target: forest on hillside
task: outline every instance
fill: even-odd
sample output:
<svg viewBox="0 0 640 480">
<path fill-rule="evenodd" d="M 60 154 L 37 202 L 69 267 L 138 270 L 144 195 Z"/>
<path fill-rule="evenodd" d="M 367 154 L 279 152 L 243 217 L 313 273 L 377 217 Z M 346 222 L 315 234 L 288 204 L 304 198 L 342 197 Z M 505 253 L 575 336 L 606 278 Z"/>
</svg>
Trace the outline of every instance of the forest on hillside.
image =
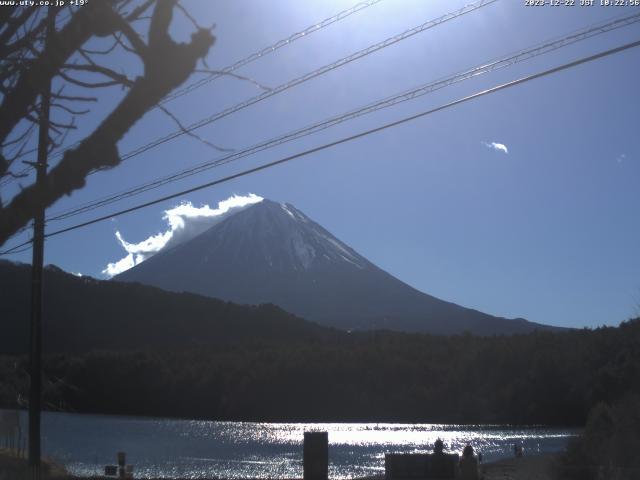
<svg viewBox="0 0 640 480">
<path fill-rule="evenodd" d="M 94 350 L 118 350 L 184 348 L 222 345 L 254 339 L 282 341 L 330 337 L 334 335 L 334 331 L 303 320 L 273 305 L 242 305 L 188 293 L 177 293 L 139 284 L 97 280 L 90 277 L 77 277 L 49 265 L 44 272 L 43 348 L 45 353 L 79 354 Z M 0 303 L 2 307 L 0 345 L 0 354 L 22 354 L 28 351 L 29 337 L 30 293 L 30 266 L 0 261 Z"/>
<path fill-rule="evenodd" d="M 264 340 L 255 338 L 204 347 L 126 351 L 93 351 L 85 353 L 49 355 L 45 361 L 45 405 L 51 410 L 234 420 L 277 421 L 396 421 L 419 422 L 534 424 L 584 426 L 589 411 L 599 403 L 611 404 L 640 389 L 640 318 L 611 327 L 560 332 L 542 332 L 513 336 L 480 337 L 467 334 L 447 337 L 386 332 L 363 332 L 280 340 L 273 335 Z M 16 407 L 27 397 L 27 359 L 22 356 L 1 356 L 0 361 L 0 407 Z"/>
</svg>

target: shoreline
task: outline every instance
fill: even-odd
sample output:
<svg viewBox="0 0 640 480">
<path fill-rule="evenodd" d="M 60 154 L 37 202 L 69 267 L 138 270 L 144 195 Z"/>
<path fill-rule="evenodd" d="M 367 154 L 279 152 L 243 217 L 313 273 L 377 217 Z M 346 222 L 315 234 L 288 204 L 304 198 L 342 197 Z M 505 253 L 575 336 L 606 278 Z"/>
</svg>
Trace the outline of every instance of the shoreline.
<svg viewBox="0 0 640 480">
<path fill-rule="evenodd" d="M 505 458 L 480 464 L 480 480 L 554 480 L 553 473 L 553 466 L 562 453 L 548 453 L 536 454 L 520 457 L 513 457 Z M 375 476 L 359 477 L 351 480 L 385 480 L 385 475 L 377 475 Z"/>
<path fill-rule="evenodd" d="M 553 468 L 554 464 L 561 454 L 559 453 L 546 454 L 526 455 L 522 457 L 512 457 L 482 464 L 481 470 L 484 480 L 553 480 Z"/>
<path fill-rule="evenodd" d="M 480 464 L 481 478 L 485 480 L 553 480 L 552 471 L 553 464 L 559 457 L 559 453 L 539 454 L 520 457 L 513 457 Z M 14 453 L 5 449 L 0 449 L 0 479 L 7 478 L 18 479 L 27 478 L 27 466 L 26 459 L 17 457 Z M 65 471 L 64 467 L 51 462 L 45 461 L 44 465 L 49 474 L 42 475 L 43 480 L 49 479 L 54 480 L 106 480 L 113 477 L 94 476 L 90 477 L 82 476 L 74 476 Z M 351 480 L 384 480 L 384 475 L 375 475 L 377 476 L 358 477 Z M 201 478 L 200 480 L 227 480 L 219 477 Z M 163 479 L 148 479 L 151 480 L 187 480 L 179 478 L 165 478 Z"/>
<path fill-rule="evenodd" d="M 421 419 L 417 420 L 371 419 L 366 420 L 360 419 L 325 419 L 321 420 L 313 419 L 251 419 L 233 418 L 229 419 L 172 415 L 149 415 L 141 413 L 120 413 L 96 411 L 79 411 L 56 409 L 42 409 L 41 414 L 79 415 L 103 417 L 120 419 L 147 420 L 151 421 L 164 420 L 193 421 L 240 424 L 292 424 L 296 425 L 313 424 L 350 424 L 383 426 L 388 425 L 437 425 L 445 427 L 481 428 L 486 430 L 510 428 L 523 430 L 544 428 L 568 430 L 582 430 L 584 425 L 563 424 L 523 423 L 485 423 L 456 421 L 440 422 L 432 419 L 428 420 Z M 29 410 L 25 407 L 6 406 L 0 405 L 0 412 L 18 412 L 22 415 L 27 416 Z"/>
</svg>

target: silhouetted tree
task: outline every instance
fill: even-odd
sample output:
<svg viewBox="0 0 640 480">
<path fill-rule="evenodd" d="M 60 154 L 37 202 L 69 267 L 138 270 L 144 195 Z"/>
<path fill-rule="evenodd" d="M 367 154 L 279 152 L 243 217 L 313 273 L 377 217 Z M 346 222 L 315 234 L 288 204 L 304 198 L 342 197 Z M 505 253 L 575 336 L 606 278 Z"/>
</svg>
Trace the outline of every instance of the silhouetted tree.
<svg viewBox="0 0 640 480">
<path fill-rule="evenodd" d="M 48 172 L 43 186 L 31 185 L 23 189 L 5 204 L 0 200 L 0 245 L 27 224 L 39 208 L 50 206 L 59 199 L 84 186 L 86 176 L 92 171 L 116 167 L 121 162 L 117 144 L 136 122 L 195 71 L 198 62 L 207 54 L 215 39 L 209 29 L 197 27 L 189 43 L 177 43 L 169 34 L 173 12 L 177 7 L 193 20 L 175 0 L 93 0 L 76 9 L 69 18 L 64 18 L 63 10 L 54 12 L 60 24 L 45 42 L 48 11 L 42 8 L 20 7 L 0 9 L 0 172 L 0 178 L 20 175 L 17 160 L 23 157 L 30 136 L 38 121 L 40 95 L 49 79 L 56 79 L 56 87 L 52 95 L 52 106 L 69 115 L 69 121 L 51 123 L 52 135 L 50 147 L 55 148 L 69 129 L 75 128 L 74 117 L 83 112 L 75 105 L 96 103 L 97 97 L 69 94 L 63 87 L 93 89 L 120 85 L 128 91 L 123 98 L 86 137 L 65 152 L 62 157 Z M 106 56 L 118 51 L 123 54 L 136 56 L 142 64 L 143 72 L 139 77 L 131 78 L 107 66 Z M 112 46 L 101 50 L 92 50 L 86 47 L 90 39 L 112 37 Z"/>
</svg>

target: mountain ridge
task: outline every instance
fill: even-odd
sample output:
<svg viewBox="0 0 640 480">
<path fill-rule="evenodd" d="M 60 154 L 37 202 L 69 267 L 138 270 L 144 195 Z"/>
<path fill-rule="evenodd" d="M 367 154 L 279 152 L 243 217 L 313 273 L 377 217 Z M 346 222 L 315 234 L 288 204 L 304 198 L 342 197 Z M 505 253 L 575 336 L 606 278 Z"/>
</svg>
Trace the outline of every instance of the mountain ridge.
<svg viewBox="0 0 640 480">
<path fill-rule="evenodd" d="M 74 353 L 105 349 L 112 350 L 176 349 L 253 342 L 313 340 L 331 338 L 335 332 L 297 317 L 273 305 L 240 305 L 194 294 L 169 292 L 152 286 L 130 284 L 77 276 L 49 264 L 44 270 L 43 293 L 43 349 L 49 353 Z M 0 260 L 0 303 L 2 307 L 0 345 L 0 354 L 21 354 L 28 351 L 29 339 L 30 285 L 31 265 Z"/>
<path fill-rule="evenodd" d="M 466 332 L 483 335 L 523 333 L 538 329 L 558 329 L 520 319 L 507 319 L 490 315 L 437 298 L 413 288 L 375 265 L 292 205 L 265 199 L 230 216 L 190 240 L 157 254 L 114 278 L 119 281 L 144 283 L 172 291 L 186 291 L 243 304 L 273 303 L 294 314 L 322 325 L 348 330 L 389 329 L 399 331 L 440 334 L 453 334 Z"/>
</svg>

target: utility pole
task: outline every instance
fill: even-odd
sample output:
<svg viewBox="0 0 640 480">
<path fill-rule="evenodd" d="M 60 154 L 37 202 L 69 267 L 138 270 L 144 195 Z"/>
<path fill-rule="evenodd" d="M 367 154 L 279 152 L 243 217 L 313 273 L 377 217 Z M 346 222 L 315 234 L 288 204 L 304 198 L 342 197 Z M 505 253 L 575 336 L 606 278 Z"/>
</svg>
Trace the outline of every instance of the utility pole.
<svg viewBox="0 0 640 480">
<path fill-rule="evenodd" d="M 29 444 L 28 455 L 30 475 L 32 480 L 40 480 L 41 452 L 41 393 L 42 379 L 42 287 L 44 244 L 45 210 L 42 206 L 34 217 L 32 263 L 32 276 L 30 328 L 30 364 L 29 413 Z M 51 77 L 45 82 L 40 98 L 38 152 L 37 163 L 34 165 L 36 169 L 36 183 L 40 188 L 45 185 L 49 143 L 49 126 L 51 91 Z M 54 7 L 50 6 L 47 13 L 47 25 L 45 51 L 50 53 L 51 46 L 51 38 L 55 28 L 55 12 Z"/>
</svg>

